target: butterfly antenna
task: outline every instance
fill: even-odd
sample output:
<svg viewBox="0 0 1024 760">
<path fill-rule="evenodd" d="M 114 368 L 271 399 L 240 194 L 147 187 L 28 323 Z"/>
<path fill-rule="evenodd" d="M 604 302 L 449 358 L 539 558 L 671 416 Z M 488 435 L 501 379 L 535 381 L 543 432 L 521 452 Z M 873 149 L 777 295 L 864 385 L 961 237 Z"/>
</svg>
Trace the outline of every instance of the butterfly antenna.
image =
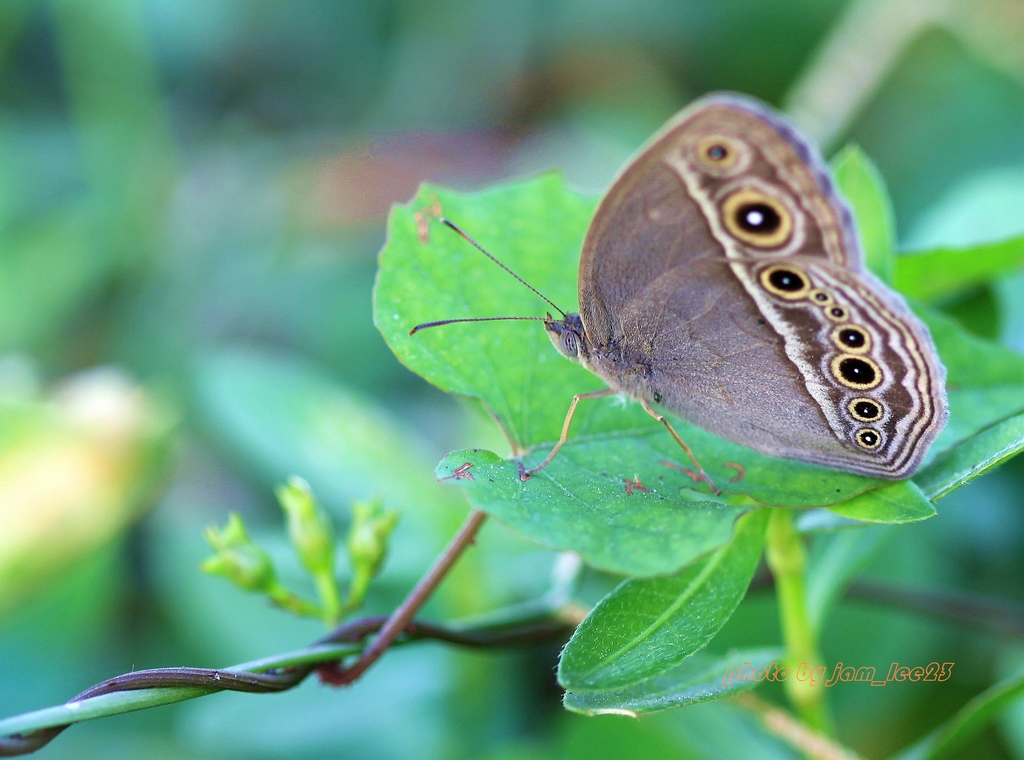
<svg viewBox="0 0 1024 760">
<path fill-rule="evenodd" d="M 505 321 L 512 320 L 539 321 L 550 321 L 551 318 L 549 314 L 547 317 L 517 316 L 490 317 L 470 318 L 458 318 L 435 321 L 419 324 L 412 328 L 409 333 L 410 336 L 423 329 L 456 323 L 473 322 Z"/>
<path fill-rule="evenodd" d="M 444 217 L 440 217 L 440 221 L 458 234 L 505 271 L 512 276 L 562 315 L 563 319 L 568 317 L 568 315 L 538 290 L 527 282 L 485 249 L 455 223 Z"/>
</svg>

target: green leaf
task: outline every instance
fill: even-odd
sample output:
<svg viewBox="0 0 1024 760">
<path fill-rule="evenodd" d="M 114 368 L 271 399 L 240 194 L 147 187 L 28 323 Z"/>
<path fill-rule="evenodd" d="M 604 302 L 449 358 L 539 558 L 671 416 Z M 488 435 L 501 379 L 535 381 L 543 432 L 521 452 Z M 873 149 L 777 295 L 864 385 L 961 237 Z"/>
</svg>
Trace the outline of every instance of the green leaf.
<svg viewBox="0 0 1024 760">
<path fill-rule="evenodd" d="M 648 680 L 629 686 L 608 691 L 567 691 L 563 700 L 564 706 L 571 711 L 588 715 L 618 714 L 636 717 L 647 714 L 721 698 L 754 688 L 764 680 L 758 670 L 763 669 L 767 672 L 771 665 L 782 659 L 784 651 L 777 648 L 734 651 L 720 658 L 697 653 L 678 666 Z"/>
<path fill-rule="evenodd" d="M 54 212 L 42 218 L 37 224 L 3 227 L 0 245 L 0 351 L 25 350 L 59 332 L 68 319 L 90 298 L 94 298 L 115 271 L 119 262 L 110 252 L 89 246 L 91 231 L 89 212 L 84 205 Z"/>
<path fill-rule="evenodd" d="M 869 157 L 857 145 L 847 145 L 830 162 L 834 178 L 841 194 L 851 206 L 868 269 L 885 282 L 892 283 L 895 265 L 895 224 L 892 206 L 883 178 Z"/>
<path fill-rule="evenodd" d="M 936 513 L 935 509 L 930 500 L 912 480 L 903 480 L 860 495 L 840 504 L 827 508 L 832 512 L 843 517 L 869 522 L 891 524 L 913 522 L 933 517 Z"/>
<path fill-rule="evenodd" d="M 814 631 L 820 631 L 827 615 L 852 579 L 856 576 L 884 542 L 892 535 L 892 531 L 880 525 L 849 529 L 837 530 L 814 537 L 810 546 L 806 576 L 806 594 L 808 615 Z"/>
<path fill-rule="evenodd" d="M 479 399 L 503 428 L 514 451 L 558 438 L 565 413 L 574 393 L 602 388 L 601 381 L 583 368 L 562 358 L 549 344 L 542 326 L 515 322 L 452 325 L 429 329 L 410 337 L 409 330 L 419 323 L 440 319 L 503 316 L 542 316 L 550 307 L 430 215 L 435 205 L 511 268 L 567 311 L 575 309 L 576 261 L 596 202 L 568 191 L 559 175 L 549 174 L 532 181 L 508 185 L 474 194 L 461 194 L 425 184 L 411 204 L 395 207 L 390 218 L 387 242 L 380 255 L 380 272 L 375 290 L 375 322 L 390 347 L 407 367 L 445 391 Z M 588 431 L 588 409 L 581 408 L 575 431 Z"/>
<path fill-rule="evenodd" d="M 455 500 L 431 478 L 426 445 L 370 400 L 343 387 L 316 367 L 284 355 L 241 350 L 226 350 L 206 357 L 198 364 L 194 379 L 196 401 L 209 428 L 237 455 L 241 456 L 271 485 L 296 474 L 306 479 L 320 498 L 336 508 L 353 500 L 383 496 L 386 504 L 420 514 L 452 510 Z"/>
<path fill-rule="evenodd" d="M 571 690 L 605 690 L 626 686 L 650 679 L 674 667 L 707 645 L 730 617 L 742 599 L 760 557 L 768 515 L 768 509 L 760 509 L 739 519 L 733 540 L 706 558 L 669 577 L 627 580 L 597 604 L 566 644 L 559 662 L 558 674 L 560 685 Z"/>
<path fill-rule="evenodd" d="M 972 334 L 964 329 L 951 318 L 933 309 L 921 309 L 918 313 L 928 327 L 948 371 L 947 384 L 950 390 L 954 392 L 963 388 L 978 387 L 984 388 L 1001 385 L 1024 385 L 1024 356 L 1010 348 Z M 1024 396 L 1020 401 L 1024 405 Z"/>
<path fill-rule="evenodd" d="M 1018 412 L 1024 411 L 1024 357 L 1010 349 L 970 334 L 949 318 L 933 310 L 920 310 L 919 314 L 928 326 L 947 371 L 947 392 L 950 409 L 950 420 L 933 447 L 936 452 L 960 443 L 996 422 Z"/>
<path fill-rule="evenodd" d="M 924 251 L 903 253 L 896 260 L 894 281 L 896 288 L 910 297 L 927 301 L 935 301 L 951 296 L 1002 276 L 1024 267 L 1024 235 L 1018 235 L 1007 239 L 963 247 L 940 247 Z"/>
<path fill-rule="evenodd" d="M 976 434 L 937 456 L 933 462 L 915 475 L 914 481 L 930 499 L 936 500 L 993 468 L 1024 450 L 1024 412 L 1006 419 Z"/>
<path fill-rule="evenodd" d="M 726 543 L 732 535 L 736 518 L 749 508 L 710 502 L 691 490 L 678 491 L 678 482 L 665 488 L 650 478 L 647 493 L 618 479 L 596 472 L 587 460 L 576 460 L 576 452 L 554 460 L 543 477 L 521 482 L 517 464 L 485 451 L 459 451 L 448 455 L 437 468 L 438 479 L 462 484 L 474 503 L 486 503 L 488 511 L 534 541 L 558 549 L 570 549 L 581 554 L 590 565 L 615 573 L 644 576 L 673 573 L 699 556 Z"/>
<path fill-rule="evenodd" d="M 573 394 L 602 388 L 601 380 L 574 362 L 567 361 L 550 346 L 542 326 L 514 322 L 445 325 L 408 335 L 411 328 L 422 322 L 451 318 L 543 315 L 549 308 L 535 295 L 501 271 L 452 231 L 439 223 L 426 224 L 439 209 L 567 312 L 575 310 L 576 273 L 581 243 L 595 204 L 567 190 L 560 176 L 551 174 L 469 195 L 425 185 L 413 202 L 393 209 L 375 292 L 375 321 L 387 343 L 404 364 L 443 390 L 478 399 L 507 435 L 513 454 L 529 453 L 528 462 L 539 463 L 558 436 Z M 780 461 L 717 437 L 684 421 L 673 421 L 682 436 L 696 449 L 705 468 L 722 491 L 767 505 L 808 506 L 836 503 L 884 482 L 788 460 L 785 483 L 777 477 Z M 656 463 L 637 458 L 638 453 L 689 468 L 684 455 L 661 427 L 635 404 L 624 406 L 617 398 L 582 401 L 572 423 L 570 441 L 559 457 L 584 444 L 595 468 L 626 479 Z M 693 484 L 681 473 L 681 486 Z"/>
<path fill-rule="evenodd" d="M 392 350 L 406 365 L 442 389 L 476 399 L 506 433 L 512 453 L 527 466 L 540 463 L 558 437 L 572 394 L 601 388 L 600 379 L 561 356 L 549 345 L 542 326 L 520 322 L 447 325 L 408 334 L 420 322 L 451 318 L 543 315 L 549 307 L 435 218 L 441 211 L 567 311 L 573 311 L 579 249 L 595 203 L 568 191 L 559 175 L 549 175 L 467 196 L 427 185 L 411 203 L 393 209 L 387 246 L 382 250 L 375 299 L 375 321 Z M 836 505 L 876 490 L 843 510 L 885 523 L 921 519 L 935 513 L 917 490 L 799 462 L 768 457 L 718 437 L 684 421 L 672 421 L 724 495 L 718 499 L 686 474 L 689 462 L 664 429 L 634 404 L 610 398 L 581 401 L 567 442 L 551 465 L 523 485 L 516 466 L 500 467 L 494 454 L 458 452 L 442 462 L 439 477 L 448 477 L 465 463 L 489 468 L 488 478 L 454 478 L 450 481 L 467 488 L 474 506 L 497 515 L 524 534 L 549 545 L 579 551 L 602 568 L 646 574 L 671 572 L 721 540 L 729 514 L 722 511 L 718 522 L 708 504 L 807 507 Z M 934 450 L 948 448 L 1016 410 L 1024 387 L 1024 360 L 1005 349 L 969 336 L 946 318 L 926 312 L 941 356 L 949 368 L 952 419 Z M 646 520 L 631 520 L 623 514 L 655 498 L 670 517 L 653 517 L 656 525 L 679 524 L 696 539 L 685 545 L 651 537 L 645 540 L 652 559 L 638 560 L 635 540 Z M 852 197 L 871 199 L 880 208 L 885 195 L 862 153 L 845 152 L 841 163 Z M 881 226 L 870 237 L 881 251 Z M 886 216 L 876 209 L 875 222 Z"/>
<path fill-rule="evenodd" d="M 953 716 L 924 738 L 895 756 L 892 760 L 925 760 L 945 756 L 964 745 L 972 737 L 976 735 L 998 716 L 1009 705 L 1024 696 L 1024 670 L 1015 676 L 994 685 L 970 701 Z"/>
<path fill-rule="evenodd" d="M 130 4 L 92 5 L 59 2 L 52 7 L 54 41 L 60 60 L 70 117 L 77 126 L 78 149 L 92 201 L 93 238 L 98 238 L 118 256 L 140 257 L 152 251 L 162 237 L 161 228 L 173 190 L 177 184 L 176 147 L 147 30 L 147 19 L 141 8 Z"/>
</svg>

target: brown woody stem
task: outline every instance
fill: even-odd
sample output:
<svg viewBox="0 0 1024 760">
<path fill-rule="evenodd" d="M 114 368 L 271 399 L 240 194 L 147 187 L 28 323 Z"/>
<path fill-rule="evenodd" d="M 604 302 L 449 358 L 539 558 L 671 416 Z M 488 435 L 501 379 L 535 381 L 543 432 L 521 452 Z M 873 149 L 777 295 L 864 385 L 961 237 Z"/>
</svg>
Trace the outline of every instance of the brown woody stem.
<svg viewBox="0 0 1024 760">
<path fill-rule="evenodd" d="M 355 681 L 378 660 L 390 645 L 410 626 L 414 617 L 430 597 L 464 551 L 474 540 L 476 534 L 488 515 L 478 510 L 472 510 L 458 532 L 432 566 L 402 603 L 390 616 L 371 645 L 366 648 L 352 665 L 340 671 L 320 670 L 321 680 L 340 685 L 346 685 Z"/>
</svg>

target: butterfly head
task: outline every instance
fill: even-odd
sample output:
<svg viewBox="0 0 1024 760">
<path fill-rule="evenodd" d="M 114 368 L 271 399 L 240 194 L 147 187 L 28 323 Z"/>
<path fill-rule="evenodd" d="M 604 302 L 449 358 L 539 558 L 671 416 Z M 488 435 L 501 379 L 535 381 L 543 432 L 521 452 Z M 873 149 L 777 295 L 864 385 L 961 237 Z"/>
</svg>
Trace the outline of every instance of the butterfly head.
<svg viewBox="0 0 1024 760">
<path fill-rule="evenodd" d="M 544 321 L 545 327 L 549 337 L 556 348 L 561 354 L 575 361 L 581 361 L 586 358 L 589 353 L 586 335 L 580 315 L 576 313 L 566 315 L 564 319 L 557 320 L 548 313 Z"/>
</svg>

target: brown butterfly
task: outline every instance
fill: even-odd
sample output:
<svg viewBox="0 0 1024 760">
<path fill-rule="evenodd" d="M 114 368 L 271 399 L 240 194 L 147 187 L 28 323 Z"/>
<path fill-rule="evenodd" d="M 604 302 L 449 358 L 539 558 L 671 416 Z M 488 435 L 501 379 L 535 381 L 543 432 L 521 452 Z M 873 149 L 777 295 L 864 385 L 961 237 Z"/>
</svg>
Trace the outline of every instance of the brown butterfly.
<svg viewBox="0 0 1024 760">
<path fill-rule="evenodd" d="M 659 405 L 713 433 L 769 455 L 792 458 L 874 477 L 903 478 L 915 472 L 946 419 L 945 372 L 925 326 L 910 312 L 902 298 L 865 269 L 851 214 L 835 189 L 816 150 L 780 116 L 755 100 L 740 95 L 716 94 L 698 100 L 671 120 L 623 169 L 600 204 L 584 241 L 579 269 L 579 313 L 543 320 L 556 349 L 604 379 L 609 389 L 575 396 L 556 446 L 537 467 L 520 470 L 523 480 L 547 466 L 567 439 L 573 412 L 580 399 L 619 392 L 633 398 L 664 424 L 710 484 L 691 451 L 655 406 Z M 461 319 L 417 326 L 416 330 Z"/>
</svg>

